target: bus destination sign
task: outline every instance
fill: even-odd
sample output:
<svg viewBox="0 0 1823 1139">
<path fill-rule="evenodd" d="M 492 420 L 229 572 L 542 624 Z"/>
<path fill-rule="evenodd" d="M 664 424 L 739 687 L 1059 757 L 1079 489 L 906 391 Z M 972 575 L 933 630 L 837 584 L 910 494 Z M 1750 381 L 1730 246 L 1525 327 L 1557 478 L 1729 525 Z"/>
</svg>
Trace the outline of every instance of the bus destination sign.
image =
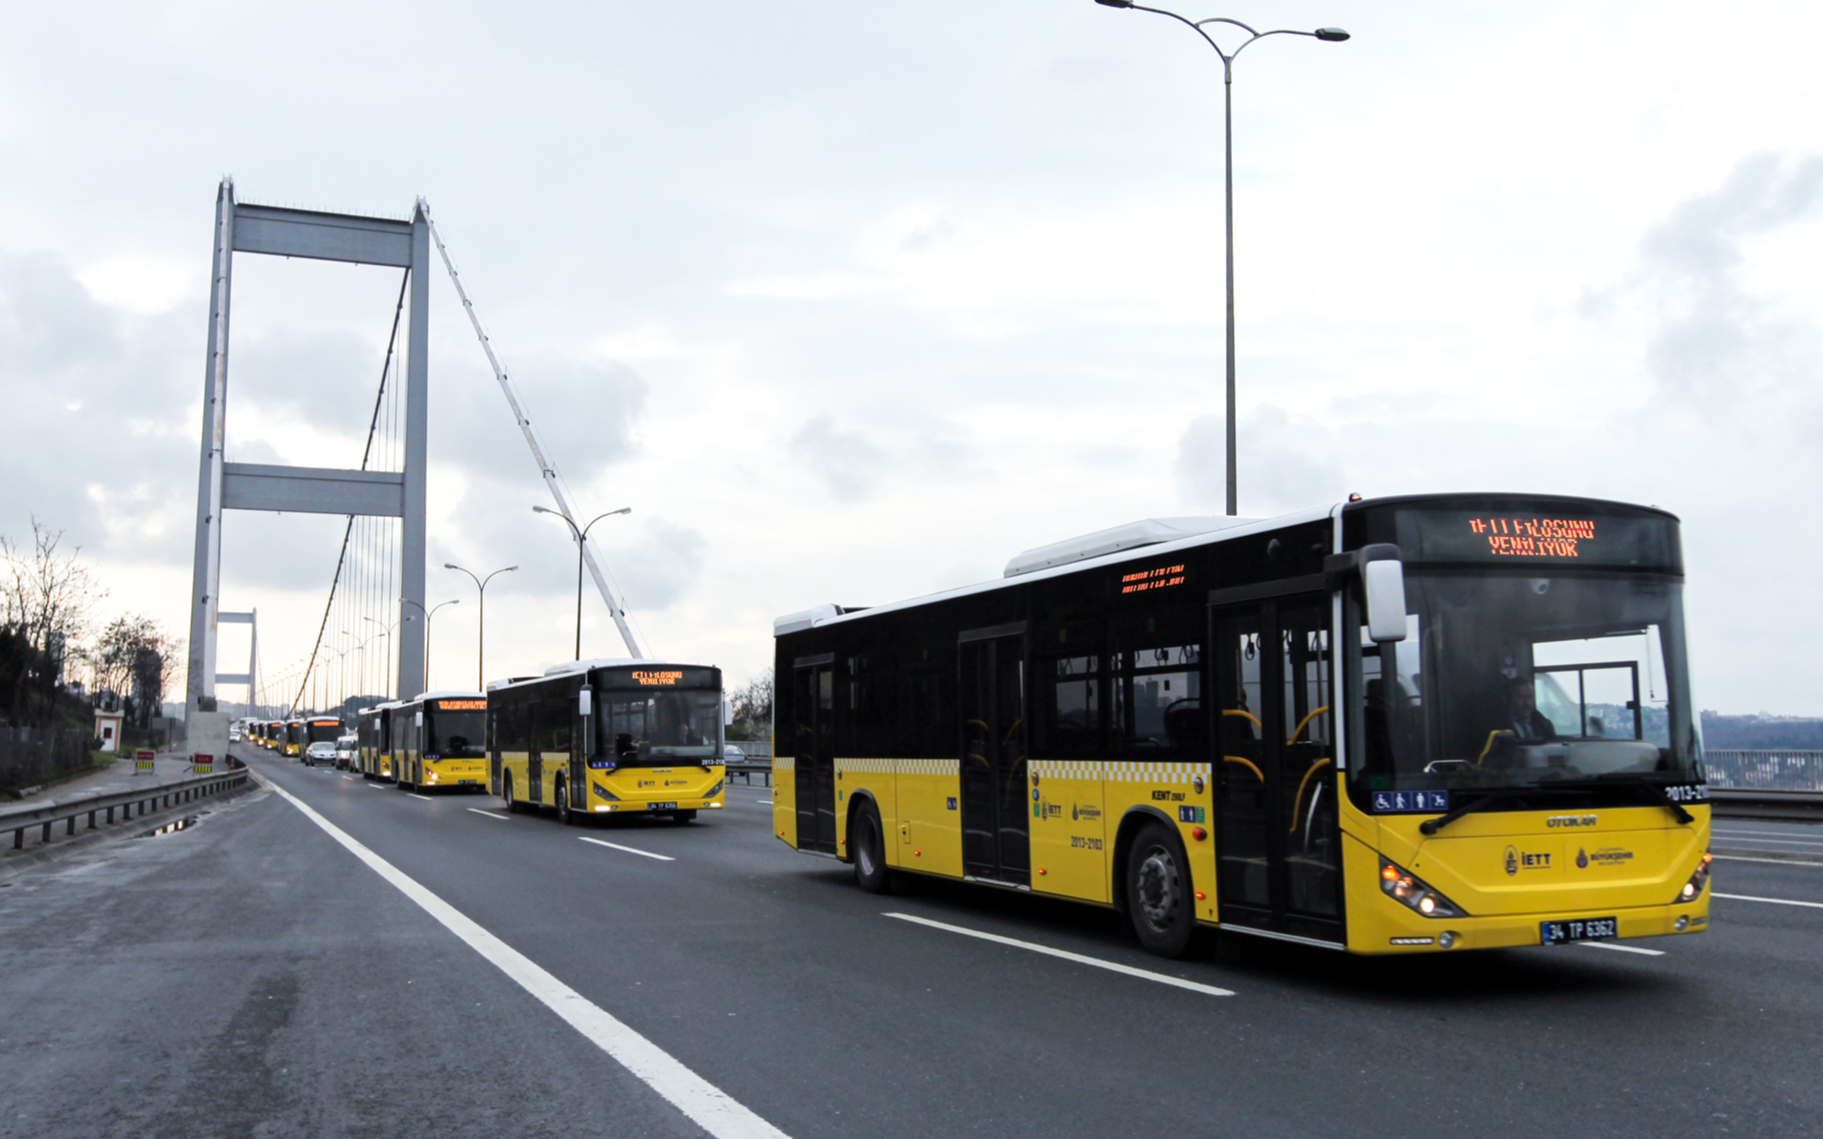
<svg viewBox="0 0 1823 1139">
<path fill-rule="evenodd" d="M 437 711 L 486 711 L 488 706 L 486 699 L 445 699 L 436 701 L 435 706 Z"/>
<path fill-rule="evenodd" d="M 683 676 L 683 672 L 679 670 L 638 670 L 631 674 L 634 680 L 641 686 L 676 686 Z"/>
<path fill-rule="evenodd" d="M 1497 557 L 1579 557 L 1578 542 L 1595 542 L 1596 522 L 1591 519 L 1563 519 L 1530 517 L 1492 516 L 1468 519 L 1468 528 L 1473 534 L 1485 537 L 1490 555 Z"/>
<path fill-rule="evenodd" d="M 1118 580 L 1119 592 L 1123 595 L 1131 595 L 1165 589 L 1185 584 L 1188 578 L 1186 565 L 1181 563 L 1154 567 L 1120 575 Z"/>
</svg>

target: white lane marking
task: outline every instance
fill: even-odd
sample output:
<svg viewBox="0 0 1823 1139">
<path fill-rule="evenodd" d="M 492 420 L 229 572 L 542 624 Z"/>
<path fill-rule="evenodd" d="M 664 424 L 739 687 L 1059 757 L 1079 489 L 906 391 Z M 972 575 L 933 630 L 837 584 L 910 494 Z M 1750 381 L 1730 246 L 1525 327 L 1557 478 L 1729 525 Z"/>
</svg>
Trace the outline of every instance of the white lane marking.
<svg viewBox="0 0 1823 1139">
<path fill-rule="evenodd" d="M 1771 837 L 1755 835 L 1718 835 L 1714 837 L 1725 841 L 1730 844 L 1757 844 L 1769 846 L 1791 846 L 1817 848 L 1823 848 L 1823 842 L 1818 841 Z"/>
<path fill-rule="evenodd" d="M 524 989 L 712 1135 L 722 1139 L 789 1139 L 783 1133 L 630 1027 L 590 1001 L 346 833 L 283 788 L 272 788 L 363 862 Z"/>
<path fill-rule="evenodd" d="M 1114 972 L 1213 996 L 1234 996 L 1232 991 L 1134 967 L 999 935 L 970 929 L 905 913 L 887 912 L 884 916 L 1022 949 Z"/>
<path fill-rule="evenodd" d="M 371 789 L 385 789 L 383 784 L 375 782 L 371 782 L 366 785 Z"/>
<path fill-rule="evenodd" d="M 1823 828 L 1812 828 L 1805 831 L 1784 831 L 1753 829 L 1734 829 L 1725 826 L 1712 829 L 1712 833 L 1724 834 L 1736 836 L 1776 836 L 1813 838 L 1823 838 Z"/>
<path fill-rule="evenodd" d="M 467 808 L 468 811 L 493 819 L 501 821 L 510 821 L 510 816 L 500 814 L 486 810 L 474 808 Z"/>
<path fill-rule="evenodd" d="M 657 860 L 674 861 L 673 857 L 647 851 L 602 840 L 579 836 L 581 841 L 625 852 L 643 856 Z"/>
<path fill-rule="evenodd" d="M 1819 909 L 1823 909 L 1823 903 L 1815 902 L 1720 893 L 1713 893 L 1713 897 L 1734 900 L 1743 900 Z"/>
<path fill-rule="evenodd" d="M 1717 860 L 1744 861 L 1777 865 L 1814 867 L 1823 866 L 1823 862 L 1815 862 L 1787 859 L 1756 858 L 1737 855 L 1718 855 L 1711 856 Z"/>
<path fill-rule="evenodd" d="M 1601 941 L 1586 941 L 1574 943 L 1584 947 L 1591 948 L 1625 952 L 1650 956 L 1665 956 L 1665 951 Z"/>
<path fill-rule="evenodd" d="M 430 797 L 416 793 L 408 792 L 408 796 L 426 801 L 435 801 Z"/>
</svg>

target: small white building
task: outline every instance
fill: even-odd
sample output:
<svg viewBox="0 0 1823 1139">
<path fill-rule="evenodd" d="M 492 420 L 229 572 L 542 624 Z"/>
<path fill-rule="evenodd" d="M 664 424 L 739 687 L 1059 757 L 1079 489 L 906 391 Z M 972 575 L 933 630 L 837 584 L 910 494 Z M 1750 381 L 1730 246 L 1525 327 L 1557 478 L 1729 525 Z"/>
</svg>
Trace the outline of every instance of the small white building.
<svg viewBox="0 0 1823 1139">
<path fill-rule="evenodd" d="M 95 713 L 95 735 L 101 742 L 101 750 L 105 752 L 113 752 L 117 750 L 124 720 L 124 713 L 120 711 L 105 711 L 97 709 Z"/>
</svg>

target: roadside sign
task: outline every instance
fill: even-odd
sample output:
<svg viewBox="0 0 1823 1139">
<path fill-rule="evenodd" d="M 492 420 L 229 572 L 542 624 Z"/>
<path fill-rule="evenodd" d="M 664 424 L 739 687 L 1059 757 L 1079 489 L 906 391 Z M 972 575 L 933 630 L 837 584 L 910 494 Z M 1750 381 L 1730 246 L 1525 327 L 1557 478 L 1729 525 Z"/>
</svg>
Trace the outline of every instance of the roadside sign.
<svg viewBox="0 0 1823 1139">
<path fill-rule="evenodd" d="M 192 769 L 195 774 L 212 774 L 213 756 L 208 754 L 198 753 L 193 755 Z"/>
<path fill-rule="evenodd" d="M 147 749 L 140 749 L 135 751 L 135 774 L 142 772 L 154 772 L 155 751 Z"/>
</svg>

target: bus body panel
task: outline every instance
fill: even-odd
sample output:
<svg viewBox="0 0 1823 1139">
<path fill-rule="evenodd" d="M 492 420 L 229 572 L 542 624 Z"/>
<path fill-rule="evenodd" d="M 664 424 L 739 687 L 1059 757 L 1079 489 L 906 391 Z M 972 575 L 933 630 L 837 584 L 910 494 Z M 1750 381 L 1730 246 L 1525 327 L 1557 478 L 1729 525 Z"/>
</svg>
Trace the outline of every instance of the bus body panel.
<svg viewBox="0 0 1823 1139">
<path fill-rule="evenodd" d="M 847 858 L 851 817 L 858 801 L 863 798 L 871 799 L 880 816 L 887 865 L 892 865 L 893 838 L 898 830 L 896 760 L 837 758 L 835 762 L 837 830 L 837 849 Z"/>
<path fill-rule="evenodd" d="M 1109 881 L 1114 829 L 1107 825 L 1110 804 L 1098 763 L 1067 760 L 1031 760 L 1028 766 L 1029 794 L 1033 805 L 1031 823 L 1032 891 L 1096 902 L 1111 902 Z"/>
<path fill-rule="evenodd" d="M 778 756 L 775 751 L 772 767 L 773 798 L 772 805 L 773 829 L 777 838 L 795 850 L 798 846 L 797 823 L 797 809 L 795 787 L 795 764 L 792 756 Z"/>
</svg>

